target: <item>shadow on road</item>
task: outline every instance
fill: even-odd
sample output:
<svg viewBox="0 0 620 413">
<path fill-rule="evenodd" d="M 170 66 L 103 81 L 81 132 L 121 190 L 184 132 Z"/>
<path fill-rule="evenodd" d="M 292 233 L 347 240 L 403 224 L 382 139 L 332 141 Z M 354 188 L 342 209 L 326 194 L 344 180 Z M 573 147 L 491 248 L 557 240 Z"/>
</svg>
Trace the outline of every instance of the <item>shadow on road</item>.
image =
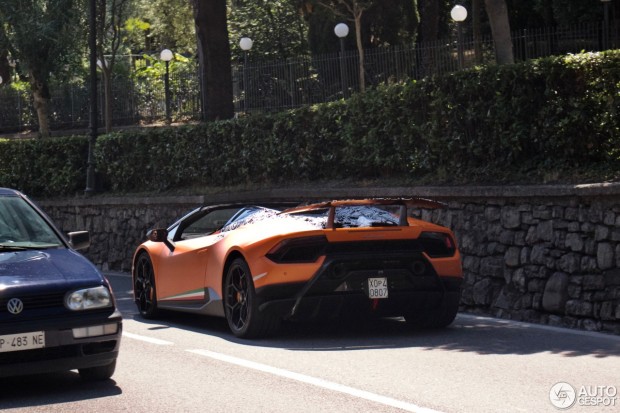
<svg viewBox="0 0 620 413">
<path fill-rule="evenodd" d="M 130 316 L 139 322 L 154 325 L 151 329 L 178 328 L 199 333 L 213 335 L 232 342 L 252 346 L 280 348 L 295 351 L 351 351 L 376 348 L 421 348 L 429 351 L 438 350 L 464 352 L 473 352 L 483 355 L 521 354 L 526 355 L 546 352 L 569 357 L 584 356 L 607 357 L 620 355 L 620 336 L 593 334 L 565 329 L 550 329 L 540 326 L 461 314 L 449 328 L 437 330 L 412 330 L 402 318 L 379 319 L 347 321 L 285 322 L 276 337 L 257 340 L 241 340 L 231 335 L 225 319 L 187 314 L 167 313 L 159 320 L 146 320 L 135 314 Z"/>
<path fill-rule="evenodd" d="M 120 395 L 122 391 L 114 380 L 110 379 L 98 382 L 88 382 L 82 380 L 77 372 L 71 371 L 69 372 L 54 373 L 32 376 L 24 376 L 0 379 L 0 410 L 12 408 L 18 408 L 51 405 Z"/>
<path fill-rule="evenodd" d="M 213 335 L 232 342 L 253 346 L 281 348 L 296 351 L 351 351 L 375 348 L 422 348 L 430 351 L 439 349 L 460 352 L 473 352 L 484 355 L 520 354 L 525 355 L 547 352 L 568 357 L 584 356 L 607 357 L 620 355 L 620 336 L 572 330 L 484 317 L 460 314 L 449 328 L 438 330 L 412 330 L 402 318 L 358 320 L 335 320 L 316 322 L 285 322 L 276 337 L 258 340 L 241 340 L 231 335 L 225 319 L 178 313 L 164 313 L 161 319 L 153 321 L 144 319 L 139 315 L 131 298 L 131 291 L 123 293 L 117 292 L 119 306 L 125 319 L 134 319 L 139 322 L 153 325 L 152 329 L 179 328 L 199 333 Z"/>
</svg>

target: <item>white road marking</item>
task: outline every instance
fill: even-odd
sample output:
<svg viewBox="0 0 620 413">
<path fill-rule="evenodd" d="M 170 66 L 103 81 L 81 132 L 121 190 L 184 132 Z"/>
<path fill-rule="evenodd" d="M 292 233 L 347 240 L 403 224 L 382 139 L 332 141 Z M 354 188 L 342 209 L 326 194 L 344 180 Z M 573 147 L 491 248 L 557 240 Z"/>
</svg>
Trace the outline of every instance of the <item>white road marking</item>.
<svg viewBox="0 0 620 413">
<path fill-rule="evenodd" d="M 334 391 L 346 394 L 377 403 L 415 413 L 440 413 L 432 409 L 419 406 L 414 404 L 369 392 L 344 385 L 317 378 L 255 362 L 227 355 L 206 350 L 197 349 L 195 350 L 186 350 L 186 351 L 225 362 L 252 369 L 301 382 Z"/>
<path fill-rule="evenodd" d="M 153 344 L 162 345 L 174 345 L 174 343 L 172 342 L 167 341 L 149 337 L 126 332 L 125 331 L 121 334 L 125 337 L 142 341 L 148 342 Z"/>
</svg>

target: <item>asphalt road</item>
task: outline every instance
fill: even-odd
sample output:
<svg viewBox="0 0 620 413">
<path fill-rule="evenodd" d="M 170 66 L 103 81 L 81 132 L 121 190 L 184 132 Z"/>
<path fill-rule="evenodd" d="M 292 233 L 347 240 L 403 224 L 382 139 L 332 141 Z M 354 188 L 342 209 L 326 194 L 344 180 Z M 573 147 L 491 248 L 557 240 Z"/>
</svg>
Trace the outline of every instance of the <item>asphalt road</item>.
<svg viewBox="0 0 620 413">
<path fill-rule="evenodd" d="M 124 318 L 124 334 L 116 373 L 110 381 L 83 384 L 76 372 L 33 377 L 0 379 L 0 409 L 9 412 L 296 412 L 558 412 L 550 400 L 550 393 L 557 403 L 564 403 L 571 394 L 567 384 L 575 391 L 575 403 L 567 412 L 620 412 L 620 337 L 554 328 L 460 314 L 452 327 L 441 331 L 411 332 L 401 319 L 376 320 L 355 324 L 286 324 L 279 336 L 272 339 L 253 341 L 238 340 L 230 334 L 223 319 L 171 314 L 155 322 L 141 319 L 131 299 L 131 281 L 127 275 L 110 275 Z"/>
</svg>

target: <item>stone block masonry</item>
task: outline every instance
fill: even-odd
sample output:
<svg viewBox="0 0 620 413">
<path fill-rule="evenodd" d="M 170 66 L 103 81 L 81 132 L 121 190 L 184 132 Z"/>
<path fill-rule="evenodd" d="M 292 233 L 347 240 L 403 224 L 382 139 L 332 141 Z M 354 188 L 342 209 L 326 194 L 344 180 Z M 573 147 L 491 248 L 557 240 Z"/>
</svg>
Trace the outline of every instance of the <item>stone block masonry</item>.
<svg viewBox="0 0 620 413">
<path fill-rule="evenodd" d="M 445 209 L 411 211 L 413 216 L 450 227 L 455 233 L 462 255 L 465 280 L 461 307 L 464 311 L 523 321 L 620 334 L 620 184 L 593 184 L 576 186 L 459 187 L 277 189 L 179 197 L 108 197 L 100 196 L 55 200 L 38 200 L 39 204 L 65 232 L 83 229 L 91 231 L 92 245 L 84 254 L 103 270 L 130 271 L 133 251 L 145 238 L 146 231 L 156 226 L 165 226 L 198 205 L 230 202 L 295 200 L 306 201 L 349 198 L 402 196 L 431 198 L 446 203 Z"/>
</svg>

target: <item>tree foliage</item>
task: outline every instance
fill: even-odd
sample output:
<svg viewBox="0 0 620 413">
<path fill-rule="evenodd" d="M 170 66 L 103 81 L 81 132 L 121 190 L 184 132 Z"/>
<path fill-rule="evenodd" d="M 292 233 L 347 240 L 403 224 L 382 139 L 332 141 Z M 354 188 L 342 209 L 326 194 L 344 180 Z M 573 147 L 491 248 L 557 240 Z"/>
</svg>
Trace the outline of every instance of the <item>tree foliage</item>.
<svg viewBox="0 0 620 413">
<path fill-rule="evenodd" d="M 203 89 L 214 88 L 202 97 L 205 111 L 215 109 L 215 114 L 205 114 L 205 118 L 221 118 L 232 116 L 232 100 L 229 80 L 231 48 L 233 58 L 242 58 L 238 45 L 240 36 L 250 36 L 254 42 L 252 56 L 268 57 L 280 60 L 302 55 L 339 51 L 339 43 L 333 32 L 334 26 L 347 15 L 354 21 L 358 12 L 359 23 L 345 41 L 347 50 L 359 49 L 361 58 L 365 49 L 447 38 L 453 35 L 454 23 L 450 21 L 449 11 L 455 2 L 451 0 L 216 0 L 97 0 L 100 10 L 106 10 L 106 16 L 100 17 L 99 60 L 106 64 L 101 55 L 149 53 L 156 56 L 163 48 L 169 48 L 177 54 L 200 59 Z M 3 0 L 0 9 L 0 72 L 5 84 L 13 72 L 6 60 L 18 61 L 17 73 L 30 84 L 39 122 L 39 131 L 42 136 L 48 136 L 47 113 L 50 81 L 84 81 L 85 32 L 86 0 Z M 561 25 L 602 20 L 604 7 L 600 0 L 459 0 L 480 19 L 475 25 L 469 20 L 462 26 L 466 30 L 473 30 L 477 36 L 490 33 L 492 26 L 501 29 L 518 29 L 548 25 Z M 126 14 L 110 24 L 108 7 L 114 4 L 130 4 Z M 620 2 L 606 3 L 613 17 L 620 13 Z M 217 5 L 217 13 L 194 15 L 195 9 L 214 10 Z M 506 5 L 506 12 L 496 13 L 495 5 Z M 104 79 L 109 79 L 114 73 L 104 70 Z M 498 24 L 493 25 L 498 15 L 504 15 Z M 503 44 L 510 43 L 504 35 Z M 195 27 L 200 27 L 197 37 Z"/>
<path fill-rule="evenodd" d="M 194 55 L 196 51 L 196 41 L 191 2 L 178 0 L 134 0 L 133 15 L 125 21 L 126 29 L 128 31 L 127 44 L 132 53 L 159 53 L 162 49 L 167 48 L 178 54 L 189 55 Z"/>
<path fill-rule="evenodd" d="M 594 179 L 619 179 L 620 129 L 618 84 L 620 80 L 620 52 L 610 51 L 547 58 L 510 65 L 483 67 L 411 82 L 383 86 L 344 100 L 273 114 L 266 114 L 182 127 L 132 129 L 100 136 L 95 149 L 98 169 L 106 190 L 124 192 L 147 192 L 203 188 L 212 186 L 288 184 L 304 181 L 387 179 L 391 182 L 462 183 L 543 183 L 547 173 L 579 180 L 582 173 L 594 173 Z M 71 195 L 82 187 L 87 138 L 0 141 L 0 186 L 12 186 L 36 196 Z"/>
<path fill-rule="evenodd" d="M 353 28 L 354 22 L 354 7 L 358 7 L 358 13 L 361 9 L 360 28 L 361 43 L 365 49 L 387 46 L 410 45 L 415 41 L 419 23 L 418 0 L 369 0 L 364 2 L 347 0 L 301 0 L 302 6 L 301 10 L 308 23 L 308 36 L 311 53 L 322 53 L 335 52 L 339 50 L 339 46 L 333 30 L 336 24 L 343 21 Z M 345 38 L 347 49 L 357 48 L 355 32 Z"/>
<path fill-rule="evenodd" d="M 104 122 L 106 132 L 111 132 L 112 126 L 112 82 L 113 72 L 116 61 L 117 55 L 121 47 L 125 32 L 124 23 L 128 18 L 130 10 L 130 0 L 97 0 L 96 4 L 97 16 L 97 36 L 96 49 L 99 67 L 103 75 L 104 103 Z"/>
<path fill-rule="evenodd" d="M 237 0 L 231 2 L 229 14 L 229 34 L 233 55 L 237 61 L 241 59 L 243 51 L 239 48 L 239 40 L 243 37 L 250 37 L 253 41 L 251 53 L 261 57 L 282 60 L 308 54 L 307 24 L 301 17 L 297 2 L 290 0 Z"/>
<path fill-rule="evenodd" d="M 48 108 L 50 97 L 49 88 L 50 76 L 59 78 L 71 76 L 71 68 L 77 66 L 80 56 L 80 46 L 83 46 L 83 18 L 85 14 L 80 0 L 31 0 L 26 2 L 22 0 L 3 0 L 0 9 L 0 41 L 13 59 L 20 61 L 21 69 L 26 75 L 30 84 L 39 124 L 39 133 L 43 138 L 50 135 L 48 123 Z"/>
</svg>

